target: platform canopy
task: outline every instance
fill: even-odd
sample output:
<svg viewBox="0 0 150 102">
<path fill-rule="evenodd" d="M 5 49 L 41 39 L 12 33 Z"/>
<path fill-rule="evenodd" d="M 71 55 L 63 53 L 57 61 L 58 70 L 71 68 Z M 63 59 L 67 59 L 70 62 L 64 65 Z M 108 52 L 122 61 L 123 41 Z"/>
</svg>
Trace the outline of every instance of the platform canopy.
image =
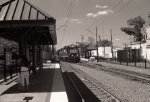
<svg viewBox="0 0 150 102">
<path fill-rule="evenodd" d="M 20 34 L 23 34 L 24 36 L 24 40 L 25 40 L 27 44 L 31 44 L 34 40 L 36 44 L 47 45 L 55 45 L 57 44 L 56 29 L 56 21 L 53 17 L 49 15 L 45 12 L 43 11 L 31 2 L 28 0 L 6 0 L 6 2 L 0 5 L 0 36 L 7 39 L 12 40 L 16 42 L 19 42 L 19 38 Z"/>
</svg>

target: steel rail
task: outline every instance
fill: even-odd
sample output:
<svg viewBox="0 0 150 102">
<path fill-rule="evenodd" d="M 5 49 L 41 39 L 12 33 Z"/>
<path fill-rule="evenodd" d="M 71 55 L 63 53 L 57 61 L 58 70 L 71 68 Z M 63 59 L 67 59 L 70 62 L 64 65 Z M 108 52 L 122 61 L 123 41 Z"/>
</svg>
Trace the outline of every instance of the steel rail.
<svg viewBox="0 0 150 102">
<path fill-rule="evenodd" d="M 150 78 L 149 78 L 147 74 L 147 78 L 145 74 L 145 77 L 141 72 L 141 76 L 140 73 L 135 72 L 131 71 L 128 71 L 119 69 L 117 70 L 116 68 L 112 69 L 114 67 L 111 68 L 103 66 L 101 66 L 101 68 L 96 68 L 98 69 L 111 72 L 114 73 L 116 73 L 122 75 L 127 76 L 131 78 L 133 78 L 139 81 L 145 82 L 146 83 L 150 83 Z M 93 67 L 99 67 L 97 65 L 91 64 L 83 64 L 85 65 L 81 64 L 79 64 L 87 67 L 90 67 L 87 65 L 91 65 Z M 102 67 L 103 67 L 104 68 L 102 68 Z"/>
<path fill-rule="evenodd" d="M 120 102 L 122 101 L 110 92 L 106 90 L 106 89 L 102 87 L 97 83 L 91 79 L 90 80 L 89 76 L 81 74 L 79 71 L 69 64 L 68 65 L 81 75 L 88 80 L 101 89 L 105 92 L 113 98 L 111 99 L 115 99 L 115 102 Z M 80 71 L 81 71 L 81 70 L 80 69 Z"/>
<path fill-rule="evenodd" d="M 64 64 L 63 67 L 65 70 L 66 73 L 67 71 L 67 75 L 71 81 L 73 85 L 77 91 L 82 101 L 82 102 L 86 102 L 85 101 L 83 97 L 77 87 L 68 73 L 67 69 L 64 67 Z M 62 64 L 61 63 L 61 65 L 62 65 Z"/>
</svg>

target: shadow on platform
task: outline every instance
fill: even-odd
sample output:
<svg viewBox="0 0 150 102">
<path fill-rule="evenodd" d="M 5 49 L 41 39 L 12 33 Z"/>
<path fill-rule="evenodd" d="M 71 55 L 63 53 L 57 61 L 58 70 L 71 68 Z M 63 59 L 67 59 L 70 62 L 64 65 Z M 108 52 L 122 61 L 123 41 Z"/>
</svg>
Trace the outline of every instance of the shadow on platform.
<svg viewBox="0 0 150 102">
<path fill-rule="evenodd" d="M 29 80 L 30 85 L 29 86 L 29 91 L 24 91 L 24 92 L 21 90 L 19 90 L 17 84 L 16 84 L 13 86 L 9 88 L 1 94 L 5 94 L 20 93 L 31 93 L 38 92 L 38 93 L 42 92 L 40 93 L 45 92 L 51 92 L 53 83 L 54 72 L 57 70 L 61 70 L 60 69 L 48 68 L 49 69 L 38 70 L 36 74 L 37 75 L 30 75 Z M 64 91 L 66 90 L 62 90 L 62 92 Z"/>
<path fill-rule="evenodd" d="M 80 78 L 78 78 L 74 72 L 68 72 L 69 76 L 71 76 L 72 79 L 73 77 L 73 81 L 76 85 L 76 86 L 80 92 L 83 96 L 82 96 L 85 102 L 101 102 L 101 100 L 99 100 L 87 86 L 82 82 Z M 66 72 L 62 73 L 62 74 L 65 79 L 64 82 L 65 82 L 66 90 L 68 97 L 69 102 L 82 102 L 81 98 L 78 93 L 76 89 L 73 85 L 71 81 L 68 77 Z"/>
</svg>

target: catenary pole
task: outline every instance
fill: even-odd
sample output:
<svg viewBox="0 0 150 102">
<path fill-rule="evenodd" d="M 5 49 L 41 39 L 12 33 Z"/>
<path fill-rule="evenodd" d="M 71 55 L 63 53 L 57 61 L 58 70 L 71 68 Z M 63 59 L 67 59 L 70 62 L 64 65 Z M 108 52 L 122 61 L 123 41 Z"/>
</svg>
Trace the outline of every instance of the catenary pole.
<svg viewBox="0 0 150 102">
<path fill-rule="evenodd" d="M 112 59 L 113 57 L 113 45 L 112 38 L 113 40 L 112 35 L 112 29 L 110 30 L 111 36 L 111 47 Z"/>
<path fill-rule="evenodd" d="M 96 28 L 96 41 L 97 53 L 97 63 L 98 61 L 98 47 L 97 36 L 97 26 Z"/>
</svg>

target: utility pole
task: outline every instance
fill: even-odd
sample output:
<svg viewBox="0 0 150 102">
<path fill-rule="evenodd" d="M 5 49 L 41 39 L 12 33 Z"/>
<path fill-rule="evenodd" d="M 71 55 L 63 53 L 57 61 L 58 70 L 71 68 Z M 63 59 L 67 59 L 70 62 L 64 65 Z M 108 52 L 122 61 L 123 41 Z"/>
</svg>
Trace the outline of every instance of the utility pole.
<svg viewBox="0 0 150 102">
<path fill-rule="evenodd" d="M 84 40 L 83 36 L 84 35 L 81 35 L 82 45 L 83 43 L 83 38 Z"/>
<path fill-rule="evenodd" d="M 98 48 L 97 35 L 97 27 L 96 27 L 96 41 L 97 53 L 97 63 L 98 61 Z M 91 33 L 95 34 L 95 33 L 94 33 L 87 29 L 87 31 L 91 32 Z"/>
<path fill-rule="evenodd" d="M 97 26 L 96 28 L 96 41 L 97 53 L 97 63 L 98 61 L 98 47 L 97 36 Z"/>
<path fill-rule="evenodd" d="M 101 41 L 100 34 L 99 36 L 99 43 Z"/>
<path fill-rule="evenodd" d="M 142 41 L 140 39 L 140 62 L 141 60 L 141 49 L 142 51 L 141 46 Z"/>
<path fill-rule="evenodd" d="M 112 38 L 113 40 L 112 35 L 112 29 L 110 30 L 111 36 L 111 47 L 112 59 L 113 57 L 113 45 Z"/>
</svg>

